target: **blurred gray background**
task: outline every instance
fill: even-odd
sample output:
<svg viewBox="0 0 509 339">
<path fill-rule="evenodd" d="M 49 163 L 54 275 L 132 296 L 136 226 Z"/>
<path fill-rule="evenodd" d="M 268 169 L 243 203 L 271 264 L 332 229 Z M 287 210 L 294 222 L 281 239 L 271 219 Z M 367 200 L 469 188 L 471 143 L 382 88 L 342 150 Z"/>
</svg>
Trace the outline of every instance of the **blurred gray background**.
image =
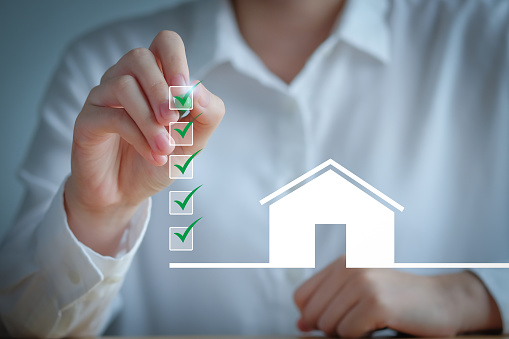
<svg viewBox="0 0 509 339">
<path fill-rule="evenodd" d="M 16 172 L 26 152 L 38 120 L 38 107 L 48 83 L 67 44 L 80 35 L 96 27 L 114 20 L 145 13 L 173 5 L 181 0 L 50 0 L 43 1 L 28 0 L 18 0 L 14 1 L 1 1 L 0 6 L 0 44 L 1 48 L 0 77 L 2 83 L 0 94 L 0 112 L 2 119 L 0 126 L 0 152 L 1 157 L 0 176 L 0 239 L 11 223 L 23 194 L 21 185 L 16 179 Z"/>
</svg>

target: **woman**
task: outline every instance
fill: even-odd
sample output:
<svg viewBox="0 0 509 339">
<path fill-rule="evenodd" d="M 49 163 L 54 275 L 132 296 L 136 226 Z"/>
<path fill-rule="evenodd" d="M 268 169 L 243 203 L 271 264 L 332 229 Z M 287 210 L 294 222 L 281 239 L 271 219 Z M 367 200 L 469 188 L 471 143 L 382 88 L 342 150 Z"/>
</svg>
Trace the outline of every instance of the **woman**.
<svg viewBox="0 0 509 339">
<path fill-rule="evenodd" d="M 1 246 L 1 312 L 3 324 L 12 335 L 58 337 L 107 333 L 127 334 L 288 334 L 317 329 L 328 335 L 361 336 L 386 327 L 418 336 L 442 336 L 474 331 L 506 331 L 509 320 L 508 272 L 504 271 L 429 271 L 424 275 L 390 270 L 344 269 L 344 232 L 338 227 L 317 231 L 317 269 L 168 270 L 168 261 L 260 262 L 268 256 L 266 211 L 260 209 L 256 201 L 327 159 L 333 158 L 407 207 L 396 231 L 396 259 L 411 261 L 490 261 L 508 257 L 509 215 L 504 209 L 509 196 L 508 119 L 508 3 L 468 1 L 401 2 L 389 1 L 234 0 L 190 2 L 154 15 L 113 24 L 85 36 L 70 47 L 48 91 L 36 137 L 20 175 L 28 188 L 22 214 Z M 202 80 L 195 90 L 193 111 L 180 121 L 193 121 L 193 146 L 171 146 L 166 127 L 180 116 L 169 108 L 168 86 L 193 85 Z M 168 252 L 168 226 L 188 226 L 203 216 L 193 229 L 193 252 Z M 168 216 L 168 191 L 189 191 L 203 184 L 195 194 L 193 216 Z M 169 179 L 169 155 L 191 155 L 202 149 L 193 163 L 193 181 Z"/>
</svg>

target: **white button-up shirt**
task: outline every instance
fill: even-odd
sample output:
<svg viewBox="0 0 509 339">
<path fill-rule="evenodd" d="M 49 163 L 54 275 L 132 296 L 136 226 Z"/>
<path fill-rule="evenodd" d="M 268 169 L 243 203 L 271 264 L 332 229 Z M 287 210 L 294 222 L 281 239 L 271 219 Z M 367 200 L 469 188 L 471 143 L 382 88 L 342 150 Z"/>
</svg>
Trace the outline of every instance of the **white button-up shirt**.
<svg viewBox="0 0 509 339">
<path fill-rule="evenodd" d="M 168 269 L 169 262 L 268 262 L 268 210 L 257 201 L 330 157 L 406 207 L 396 216 L 395 245 L 396 262 L 509 262 L 509 1 L 349 1 L 328 39 L 318 47 L 296 78 L 288 85 L 272 74 L 241 38 L 229 2 L 212 0 L 190 3 L 152 15 L 116 23 L 83 37 L 69 48 L 50 86 L 42 107 L 40 124 L 20 174 L 27 193 L 16 222 L 2 244 L 0 259 L 0 312 L 5 328 L 13 334 L 53 336 L 97 334 L 108 326 L 114 334 L 295 334 L 298 312 L 291 296 L 300 284 L 345 252 L 345 227 L 320 225 L 316 231 L 316 269 Z M 194 180 L 180 180 L 142 204 L 124 237 L 122 249 L 115 258 L 102 257 L 79 242 L 69 230 L 63 205 L 62 186 L 69 174 L 73 124 L 91 88 L 99 83 L 101 75 L 131 48 L 147 47 L 158 32 L 164 29 L 175 30 L 184 40 L 192 79 L 200 79 L 226 104 L 226 116 L 203 152 L 194 161 Z M 509 270 L 475 270 L 493 295 L 502 313 L 505 332 L 509 331 Z M 204 217 L 194 228 L 194 250 L 190 252 L 169 252 L 169 226 L 187 226 L 198 217 Z M 199 185 L 204 185 L 195 195 L 193 216 L 169 216 L 169 190 L 189 191 Z M 424 274 L 448 273 L 444 270 L 412 270 Z"/>
</svg>

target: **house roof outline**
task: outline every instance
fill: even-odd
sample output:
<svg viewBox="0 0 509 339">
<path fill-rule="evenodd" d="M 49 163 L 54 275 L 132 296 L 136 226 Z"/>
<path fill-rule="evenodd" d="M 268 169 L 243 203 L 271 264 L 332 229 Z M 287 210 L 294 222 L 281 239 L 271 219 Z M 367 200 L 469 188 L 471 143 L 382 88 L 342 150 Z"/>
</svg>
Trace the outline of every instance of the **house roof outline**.
<svg viewBox="0 0 509 339">
<path fill-rule="evenodd" d="M 356 175 L 332 159 L 328 159 L 328 160 L 317 166 L 294 180 L 275 191 L 259 201 L 261 205 L 273 200 L 285 192 L 328 167 L 331 166 L 335 168 L 354 181 L 358 184 L 362 186 L 381 199 L 389 204 L 393 207 L 401 212 L 404 210 L 404 207 Z"/>
</svg>

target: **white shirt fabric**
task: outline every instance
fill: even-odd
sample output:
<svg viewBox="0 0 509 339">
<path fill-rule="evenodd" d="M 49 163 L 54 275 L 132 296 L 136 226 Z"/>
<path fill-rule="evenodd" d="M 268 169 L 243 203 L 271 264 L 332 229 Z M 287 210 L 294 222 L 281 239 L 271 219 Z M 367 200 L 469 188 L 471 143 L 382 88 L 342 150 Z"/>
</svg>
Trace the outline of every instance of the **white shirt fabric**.
<svg viewBox="0 0 509 339">
<path fill-rule="evenodd" d="M 194 334 L 298 334 L 295 323 L 299 315 L 292 298 L 295 288 L 345 252 L 345 227 L 317 225 L 316 269 L 168 269 L 169 262 L 268 262 L 268 212 L 257 201 L 331 157 L 406 208 L 396 216 L 395 247 L 396 262 L 509 262 L 509 241 L 509 6 L 508 1 L 349 1 L 328 39 L 315 51 L 297 77 L 288 85 L 271 73 L 241 38 L 229 3 L 223 0 L 188 3 L 159 13 L 110 25 L 81 38 L 66 53 L 43 102 L 39 127 L 19 175 L 27 190 L 19 216 L 3 242 L 0 255 L 0 312 L 5 329 L 16 335 L 69 336 L 98 334 L 109 326 L 108 333 L 123 335 Z M 123 240 L 123 250 L 114 258 L 101 256 L 80 243 L 69 230 L 63 205 L 63 184 L 69 174 L 73 124 L 91 88 L 99 83 L 101 75 L 130 49 L 147 46 L 162 29 L 176 30 L 184 39 L 192 79 L 199 79 L 226 103 L 226 116 L 203 152 L 194 161 L 194 180 L 180 180 L 141 205 Z M 502 313 L 505 333 L 509 333 L 509 269 L 475 270 L 495 298 Z M 204 217 L 194 228 L 193 252 L 169 252 L 169 226 L 186 226 L 199 217 Z M 169 190 L 189 190 L 204 184 L 194 197 L 193 216 L 169 216 Z M 441 274 L 451 270 L 415 270 L 419 274 Z"/>
</svg>

